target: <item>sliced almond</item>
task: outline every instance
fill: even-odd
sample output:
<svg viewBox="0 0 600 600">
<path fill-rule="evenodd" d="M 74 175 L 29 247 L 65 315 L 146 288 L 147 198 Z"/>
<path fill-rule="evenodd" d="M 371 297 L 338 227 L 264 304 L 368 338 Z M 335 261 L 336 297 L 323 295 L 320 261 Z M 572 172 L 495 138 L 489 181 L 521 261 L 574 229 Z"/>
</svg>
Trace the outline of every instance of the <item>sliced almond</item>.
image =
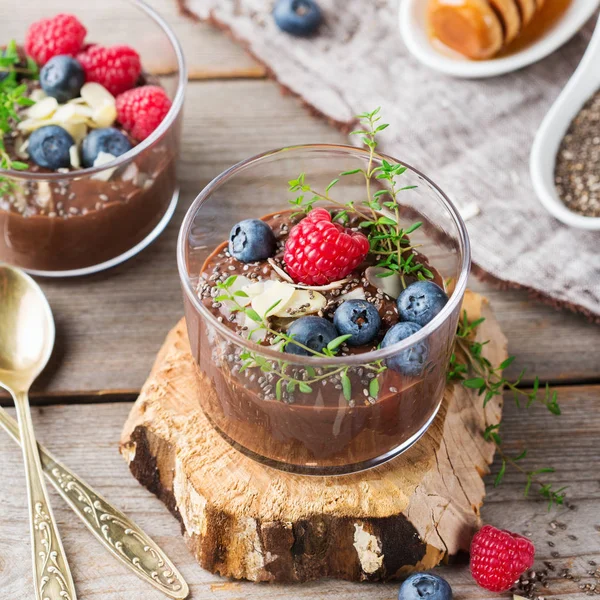
<svg viewBox="0 0 600 600">
<path fill-rule="evenodd" d="M 21 131 L 26 133 L 30 133 L 44 126 L 49 125 L 55 124 L 54 119 L 48 118 L 50 119 L 26 119 L 21 121 L 17 124 L 17 128 Z"/>
<path fill-rule="evenodd" d="M 271 316 L 285 308 L 288 303 L 291 299 L 295 291 L 294 287 L 289 284 L 275 281 L 270 285 L 265 287 L 265 291 L 252 299 L 252 308 L 262 317 Z M 276 306 L 269 312 L 274 305 Z"/>
<path fill-rule="evenodd" d="M 83 85 L 81 89 L 80 95 L 90 107 L 97 109 L 107 104 L 111 104 L 114 105 L 116 101 L 114 97 L 108 90 L 98 83 L 94 82 L 90 82 Z"/>
<path fill-rule="evenodd" d="M 61 126 L 73 137 L 74 141 L 78 144 L 86 137 L 87 133 L 87 128 L 85 124 L 81 123 L 72 124 L 70 123 L 62 123 Z"/>
<path fill-rule="evenodd" d="M 265 286 L 264 282 L 255 282 L 240 288 L 252 298 L 258 296 L 264 292 Z"/>
<path fill-rule="evenodd" d="M 30 158 L 27 151 L 29 144 L 29 140 L 24 141 L 20 136 L 16 143 L 16 153 L 19 158 L 24 159 Z"/>
<path fill-rule="evenodd" d="M 37 120 L 49 118 L 56 112 L 59 106 L 58 101 L 52 97 L 45 97 L 29 108 L 26 112 L 28 118 Z"/>
<path fill-rule="evenodd" d="M 92 112 L 90 108 L 84 105 L 66 104 L 59 107 L 59 109 L 53 114 L 53 119 L 59 123 L 80 124 L 84 124 L 92 117 Z"/>
<path fill-rule="evenodd" d="M 277 265 L 277 264 L 272 258 L 268 258 L 268 262 L 271 266 L 276 274 L 280 276 L 283 280 L 289 283 L 294 283 L 292 278 L 281 268 Z"/>
<path fill-rule="evenodd" d="M 399 275 L 383 267 L 368 267 L 365 271 L 365 277 L 369 282 L 372 285 L 390 297 L 395 299 L 399 296 L 402 290 L 402 284 Z M 381 277 L 382 273 L 389 276 Z M 392 273 L 391 275 L 387 274 Z"/>
<path fill-rule="evenodd" d="M 132 162 L 126 167 L 121 176 L 122 181 L 133 181 L 138 174 L 139 170 L 136 164 Z"/>
<path fill-rule="evenodd" d="M 244 288 L 248 288 L 252 281 L 244 276 L 237 276 L 235 280 L 232 285 L 228 289 L 228 293 L 231 295 L 235 295 L 235 292 L 242 291 L 246 293 Z M 246 306 L 250 304 L 252 298 L 241 296 L 236 296 L 236 302 L 242 306 Z M 229 313 L 234 306 L 233 301 L 224 301 L 223 305 Z"/>
<path fill-rule="evenodd" d="M 245 327 L 248 334 L 248 338 L 252 341 L 257 342 L 263 341 L 266 337 L 267 333 L 266 329 L 248 317 L 248 315 L 244 314 L 242 324 L 243 327 Z"/>
<path fill-rule="evenodd" d="M 46 93 L 40 88 L 39 88 L 32 91 L 29 97 L 35 102 L 39 102 L 43 99 L 47 97 Z"/>
<path fill-rule="evenodd" d="M 99 108 L 94 109 L 92 115 L 92 120 L 97 127 L 103 128 L 110 127 L 115 121 L 117 117 L 117 112 L 116 108 L 114 104 L 107 104 Z"/>
<path fill-rule="evenodd" d="M 46 208 L 49 204 L 52 198 L 52 194 L 49 182 L 45 181 L 39 182 L 37 187 L 36 202 L 41 208 Z"/>
<path fill-rule="evenodd" d="M 337 297 L 337 300 L 342 301 L 354 300 L 356 299 L 361 300 L 365 300 L 365 290 L 359 286 L 348 292 Z"/>
<path fill-rule="evenodd" d="M 278 306 L 272 314 L 279 317 L 294 317 L 294 318 L 317 313 L 325 307 L 327 303 L 325 296 L 313 290 L 304 290 L 296 289 L 290 300 L 282 307 Z"/>
<path fill-rule="evenodd" d="M 76 169 L 80 168 L 81 166 L 80 158 L 78 149 L 77 145 L 73 145 L 69 148 L 70 162 L 72 167 Z"/>
<path fill-rule="evenodd" d="M 111 162 L 117 158 L 110 153 L 100 152 L 94 162 L 94 167 L 102 166 Z M 116 168 L 112 168 L 110 169 L 106 169 L 97 173 L 92 176 L 93 179 L 103 181 L 108 181 L 112 176 Z"/>
</svg>

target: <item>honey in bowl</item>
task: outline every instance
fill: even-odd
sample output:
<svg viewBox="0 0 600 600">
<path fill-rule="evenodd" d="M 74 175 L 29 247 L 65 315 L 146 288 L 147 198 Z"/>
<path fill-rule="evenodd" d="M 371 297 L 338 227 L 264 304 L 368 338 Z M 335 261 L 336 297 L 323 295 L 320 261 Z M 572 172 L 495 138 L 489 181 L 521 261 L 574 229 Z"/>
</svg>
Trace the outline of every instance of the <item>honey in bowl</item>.
<svg viewBox="0 0 600 600">
<path fill-rule="evenodd" d="M 572 0 L 430 0 L 428 7 L 428 22 L 430 37 L 436 43 L 451 49 L 473 60 L 484 60 L 508 55 L 521 50 L 540 38 L 564 15 Z"/>
</svg>

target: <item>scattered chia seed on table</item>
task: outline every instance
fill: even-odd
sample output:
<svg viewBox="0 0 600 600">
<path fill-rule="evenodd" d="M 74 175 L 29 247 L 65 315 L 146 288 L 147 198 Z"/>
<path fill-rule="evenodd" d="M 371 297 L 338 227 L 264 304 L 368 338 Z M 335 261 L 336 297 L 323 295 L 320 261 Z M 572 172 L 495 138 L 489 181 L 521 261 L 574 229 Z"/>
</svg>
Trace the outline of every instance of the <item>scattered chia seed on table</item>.
<svg viewBox="0 0 600 600">
<path fill-rule="evenodd" d="M 595 217 L 600 217 L 600 89 L 588 101 L 572 122 L 559 148 L 555 170 L 555 183 L 560 198 L 569 209 L 586 216 Z"/>
</svg>

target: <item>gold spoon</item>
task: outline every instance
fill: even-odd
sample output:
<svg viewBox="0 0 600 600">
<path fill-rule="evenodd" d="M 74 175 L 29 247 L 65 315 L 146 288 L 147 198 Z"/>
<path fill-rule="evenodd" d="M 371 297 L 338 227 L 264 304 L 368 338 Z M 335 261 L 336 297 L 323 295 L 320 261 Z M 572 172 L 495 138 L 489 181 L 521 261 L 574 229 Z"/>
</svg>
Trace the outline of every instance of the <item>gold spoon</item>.
<svg viewBox="0 0 600 600">
<path fill-rule="evenodd" d="M 189 596 L 189 587 L 175 566 L 155 542 L 129 518 L 106 500 L 83 480 L 56 459 L 42 445 L 38 445 L 41 461 L 45 476 L 59 494 L 95 537 L 110 553 L 139 577 L 169 597 L 178 600 L 183 600 Z M 18 424 L 5 410 L 0 407 L 0 426 L 20 445 L 20 440 Z"/>
<path fill-rule="evenodd" d="M 31 278 L 19 270 L 5 265 L 0 265 L 0 386 L 6 389 L 13 397 L 17 411 L 25 464 L 32 544 L 35 596 L 37 600 L 76 600 L 75 587 L 51 508 L 43 478 L 41 462 L 33 429 L 28 394 L 29 388 L 46 365 L 51 354 L 55 337 L 55 327 L 50 307 L 41 289 Z"/>
</svg>

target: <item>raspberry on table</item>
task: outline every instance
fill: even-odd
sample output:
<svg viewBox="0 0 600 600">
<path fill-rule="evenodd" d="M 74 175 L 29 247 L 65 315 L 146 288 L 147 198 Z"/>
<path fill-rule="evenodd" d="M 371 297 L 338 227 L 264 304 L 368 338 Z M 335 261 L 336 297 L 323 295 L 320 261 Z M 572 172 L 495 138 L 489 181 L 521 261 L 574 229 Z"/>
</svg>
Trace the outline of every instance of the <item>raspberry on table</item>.
<svg viewBox="0 0 600 600">
<path fill-rule="evenodd" d="M 104 86 L 109 92 L 115 96 L 133 88 L 139 79 L 142 70 L 140 56 L 134 49 L 125 45 L 117 45 L 110 47 L 106 47 L 98 45 L 91 45 L 76 56 L 85 71 L 87 82 L 96 82 Z"/>
<path fill-rule="evenodd" d="M 474 579 L 481 587 L 494 592 L 502 592 L 510 589 L 524 572 L 531 568 L 534 562 L 535 548 L 531 541 L 517 534 L 486 525 L 473 537 L 471 548 L 471 572 Z"/>
<path fill-rule="evenodd" d="M 75 16 L 67 14 L 59 14 L 52 18 L 43 19 L 32 24 L 27 31 L 24 45 L 26 53 L 40 65 L 44 65 L 49 60 L 55 56 L 62 55 L 74 56 L 82 49 L 87 30 Z"/>
<path fill-rule="evenodd" d="M 146 139 L 160 124 L 170 110 L 172 102 L 162 87 L 148 85 L 132 89 L 118 96 L 116 100 L 117 119 L 130 134 L 139 141 Z"/>
<path fill-rule="evenodd" d="M 352 231 L 332 222 L 331 214 L 325 208 L 315 208 L 299 223 L 291 229 L 285 245 L 284 258 L 288 273 L 295 281 L 309 285 L 322 285 L 342 279 L 348 275 L 365 259 L 370 247 L 368 239 L 361 233 Z"/>
</svg>

